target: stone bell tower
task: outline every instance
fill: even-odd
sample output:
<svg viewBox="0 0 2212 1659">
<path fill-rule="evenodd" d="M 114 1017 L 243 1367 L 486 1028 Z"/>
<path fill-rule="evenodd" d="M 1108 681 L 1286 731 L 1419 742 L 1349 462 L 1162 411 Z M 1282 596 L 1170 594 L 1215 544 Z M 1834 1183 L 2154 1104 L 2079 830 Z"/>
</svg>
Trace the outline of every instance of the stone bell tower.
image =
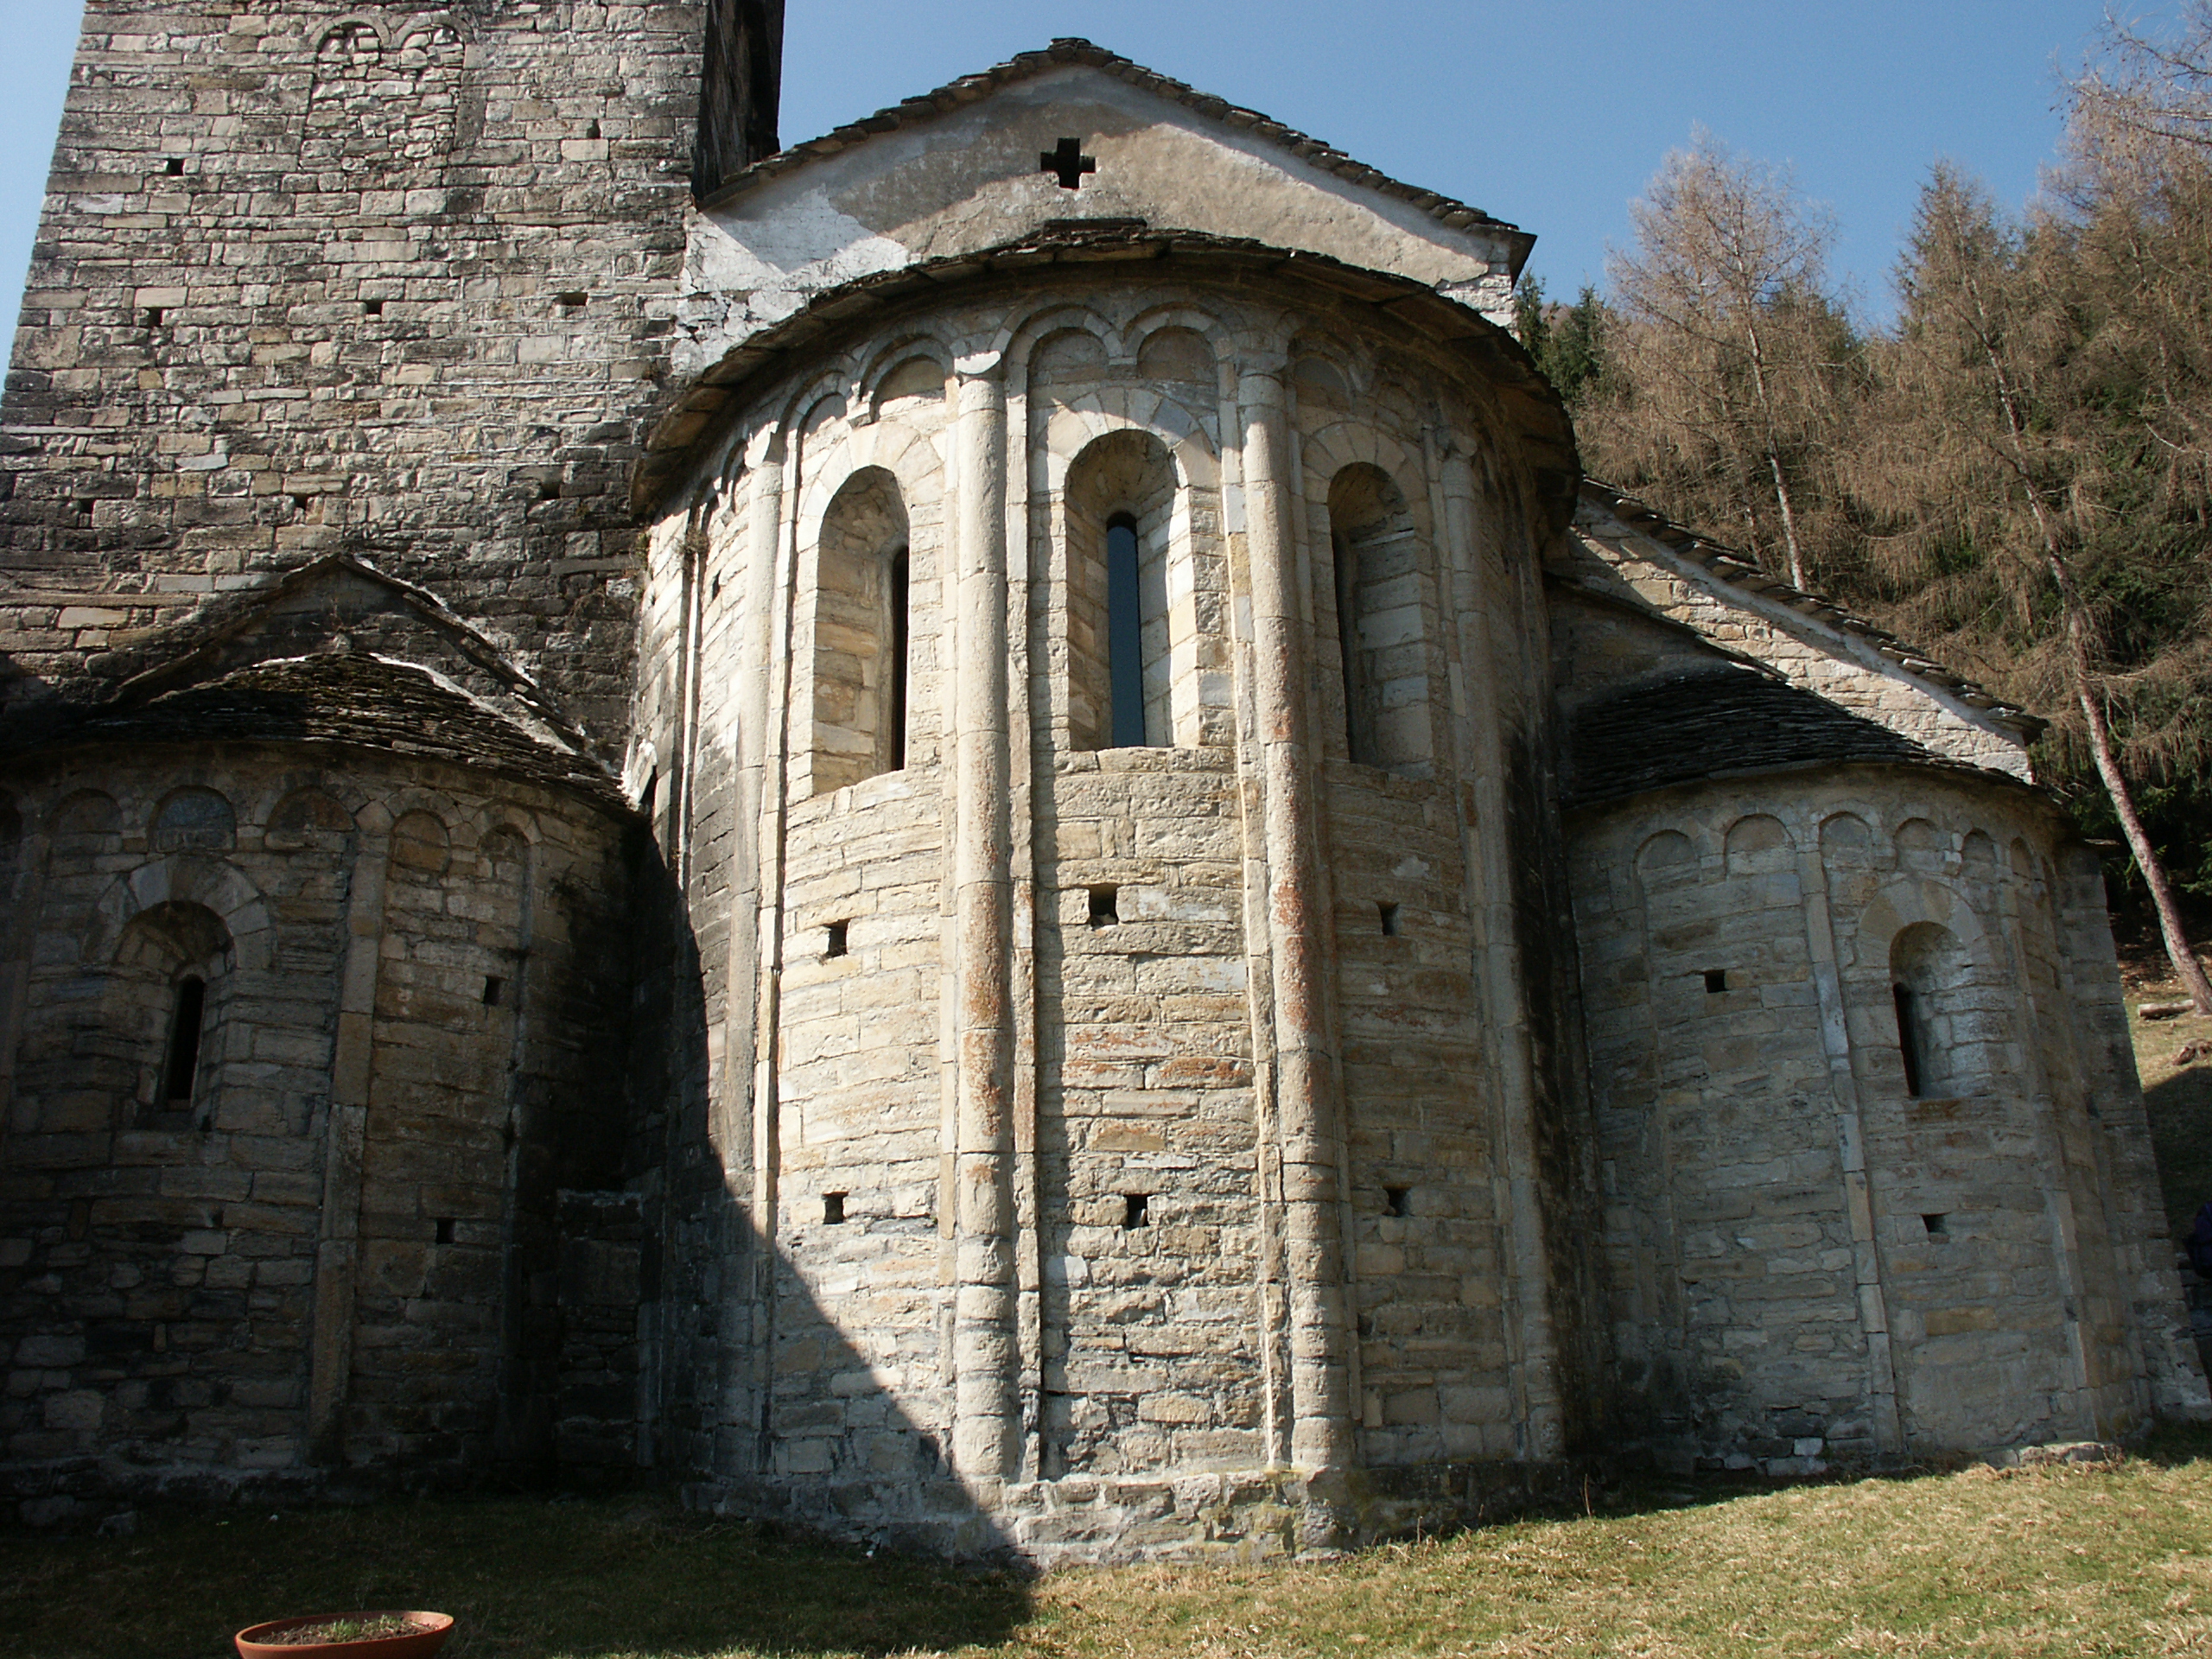
<svg viewBox="0 0 2212 1659">
<path fill-rule="evenodd" d="M 141 668 L 143 639 L 268 573 L 341 551 L 429 586 L 543 676 L 602 747 L 620 750 L 635 588 L 626 479 L 665 372 L 691 190 L 773 149 L 781 4 L 726 0 L 708 10 L 659 3 L 584 7 L 548 0 L 238 4 L 229 0 L 89 0 L 4 404 L 11 487 L 0 525 L 0 573 L 12 621 L 9 702 L 69 698 Z"/>
</svg>

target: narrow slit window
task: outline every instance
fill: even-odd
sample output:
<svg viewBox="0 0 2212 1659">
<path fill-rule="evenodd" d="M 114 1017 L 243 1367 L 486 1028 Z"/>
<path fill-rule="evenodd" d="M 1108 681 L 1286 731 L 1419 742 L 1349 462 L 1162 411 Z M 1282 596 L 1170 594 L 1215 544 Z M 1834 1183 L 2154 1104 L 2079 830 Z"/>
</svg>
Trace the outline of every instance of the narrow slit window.
<svg viewBox="0 0 2212 1659">
<path fill-rule="evenodd" d="M 1123 514 L 1109 521 L 1107 531 L 1107 596 L 1109 678 L 1111 702 L 1110 747 L 1141 747 L 1146 743 L 1142 648 L 1142 623 L 1139 564 L 1139 541 L 1134 520 Z"/>
<path fill-rule="evenodd" d="M 1125 1230 L 1148 1227 L 1148 1196 L 1141 1194 L 1125 1194 L 1122 1225 Z"/>
<path fill-rule="evenodd" d="M 825 1192 L 823 1196 L 823 1219 L 825 1225 L 841 1225 L 847 1220 L 846 1205 L 848 1193 L 839 1192 Z"/>
<path fill-rule="evenodd" d="M 1088 925 L 1094 929 L 1117 925 L 1120 919 L 1118 913 L 1118 888 L 1111 886 L 1091 887 L 1088 891 Z"/>
<path fill-rule="evenodd" d="M 435 1224 L 435 1238 L 436 1243 L 442 1244 L 452 1244 L 455 1238 L 455 1223 L 454 1217 L 437 1218 Z"/>
<path fill-rule="evenodd" d="M 845 957 L 849 951 L 849 921 L 837 921 L 828 925 L 825 931 L 823 956 L 828 959 Z"/>
<path fill-rule="evenodd" d="M 1394 1186 L 1385 1188 L 1385 1213 L 1390 1217 L 1403 1217 L 1410 1215 L 1410 1187 Z"/>
<path fill-rule="evenodd" d="M 177 986 L 164 1069 L 163 1100 L 171 1109 L 188 1105 L 194 1097 L 199 1065 L 206 995 L 206 982 L 197 976 L 184 978 Z"/>
<path fill-rule="evenodd" d="M 887 770 L 902 770 L 906 766 L 910 639 L 910 550 L 902 546 L 890 557 L 887 582 L 889 663 L 886 694 L 886 721 Z"/>
<path fill-rule="evenodd" d="M 1395 903 L 1385 902 L 1378 905 L 1381 933 L 1385 937 L 1398 938 L 1401 932 L 1401 906 Z"/>
<path fill-rule="evenodd" d="M 505 981 L 498 976 L 487 976 L 484 981 L 481 1000 L 484 1006 L 494 1007 L 501 1005 L 505 986 Z"/>
<path fill-rule="evenodd" d="M 1916 992 L 1910 987 L 1900 983 L 1892 985 L 1899 1047 L 1908 1096 L 1917 1097 L 1922 1096 L 1925 1059 L 1920 1050 L 1918 998 Z"/>
</svg>

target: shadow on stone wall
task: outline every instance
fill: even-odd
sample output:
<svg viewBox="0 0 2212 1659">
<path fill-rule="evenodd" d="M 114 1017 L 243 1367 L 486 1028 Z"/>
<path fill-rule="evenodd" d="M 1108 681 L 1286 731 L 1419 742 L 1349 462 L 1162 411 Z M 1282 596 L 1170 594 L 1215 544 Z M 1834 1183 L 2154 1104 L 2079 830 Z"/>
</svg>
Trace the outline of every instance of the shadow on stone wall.
<svg viewBox="0 0 2212 1659">
<path fill-rule="evenodd" d="M 702 960 L 726 949 L 725 941 L 700 939 L 657 844 L 640 829 L 629 849 L 638 915 L 627 1187 L 642 1197 L 652 1237 L 640 1267 L 636 1463 L 650 1481 L 679 1485 L 688 1503 L 715 1513 L 772 1521 L 871 1546 L 985 1561 L 1011 1556 L 1011 1542 L 950 1472 L 940 1429 L 916 1420 L 809 1288 L 807 1274 L 772 1239 L 761 1238 L 725 1166 L 748 1155 L 737 1128 L 711 1124 L 707 1046 L 708 998 Z M 622 1438 L 569 1411 L 560 1424 L 562 1479 L 576 1484 L 575 1448 L 618 1446 Z M 901 1377 L 897 1384 L 907 1395 L 945 1402 L 934 1378 Z"/>
</svg>

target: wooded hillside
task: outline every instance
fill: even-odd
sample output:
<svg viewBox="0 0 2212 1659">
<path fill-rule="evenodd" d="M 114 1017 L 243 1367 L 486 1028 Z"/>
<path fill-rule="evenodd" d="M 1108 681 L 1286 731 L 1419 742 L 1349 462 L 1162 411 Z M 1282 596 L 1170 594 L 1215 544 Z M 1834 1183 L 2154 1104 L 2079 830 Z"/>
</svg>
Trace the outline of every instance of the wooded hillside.
<svg viewBox="0 0 2212 1659">
<path fill-rule="evenodd" d="M 1609 261 L 1607 289 L 1560 306 L 1525 283 L 1519 308 L 1521 336 L 1573 407 L 1587 471 L 1756 556 L 1771 573 L 1833 597 L 2054 723 L 2036 760 L 2093 837 L 2113 843 L 2113 898 L 2155 917 L 2201 1009 L 2212 1014 L 2212 987 L 2179 943 L 2182 912 L 2212 916 L 2212 0 L 2187 0 L 2177 30 L 2159 37 L 2108 24 L 2098 59 L 2069 84 L 2063 156 L 2037 200 L 2016 215 L 1947 163 L 1932 168 L 1895 272 L 1896 321 L 1872 328 L 1857 321 L 1827 269 L 1833 226 L 1783 169 L 1732 153 L 1707 132 L 1668 157 L 1633 211 L 1636 244 Z"/>
</svg>

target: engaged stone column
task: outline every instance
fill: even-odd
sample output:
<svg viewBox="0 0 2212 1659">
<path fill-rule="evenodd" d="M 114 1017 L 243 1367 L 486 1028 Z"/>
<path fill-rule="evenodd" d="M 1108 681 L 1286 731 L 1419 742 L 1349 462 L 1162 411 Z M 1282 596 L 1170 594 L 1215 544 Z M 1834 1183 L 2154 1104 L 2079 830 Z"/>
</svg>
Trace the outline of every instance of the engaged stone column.
<svg viewBox="0 0 2212 1659">
<path fill-rule="evenodd" d="M 1306 695 L 1306 627 L 1300 614 L 1286 480 L 1286 416 L 1281 368 L 1243 371 L 1238 391 L 1253 632 L 1255 725 L 1259 748 L 1274 995 L 1274 1083 L 1283 1185 L 1285 1262 L 1288 1302 L 1293 1462 L 1309 1473 L 1333 1473 L 1351 1467 L 1351 1433 L 1340 1211 L 1343 1198 L 1336 1091 L 1327 1034 L 1325 952 L 1317 905 L 1317 868 Z"/>
<path fill-rule="evenodd" d="M 373 804 L 360 815 L 345 925 L 346 932 L 325 1133 L 323 1185 L 310 1351 L 308 1443 L 311 1459 L 329 1465 L 344 1460 L 345 1409 L 351 1390 L 365 1125 L 374 1065 L 376 1008 L 390 852 L 390 813 Z"/>
<path fill-rule="evenodd" d="M 955 448 L 957 613 L 954 872 L 957 946 L 955 1212 L 954 1469 L 970 1486 L 1012 1476 L 1019 1456 L 1013 1135 L 1009 745 L 1005 389 L 999 353 L 961 359 Z"/>
</svg>

